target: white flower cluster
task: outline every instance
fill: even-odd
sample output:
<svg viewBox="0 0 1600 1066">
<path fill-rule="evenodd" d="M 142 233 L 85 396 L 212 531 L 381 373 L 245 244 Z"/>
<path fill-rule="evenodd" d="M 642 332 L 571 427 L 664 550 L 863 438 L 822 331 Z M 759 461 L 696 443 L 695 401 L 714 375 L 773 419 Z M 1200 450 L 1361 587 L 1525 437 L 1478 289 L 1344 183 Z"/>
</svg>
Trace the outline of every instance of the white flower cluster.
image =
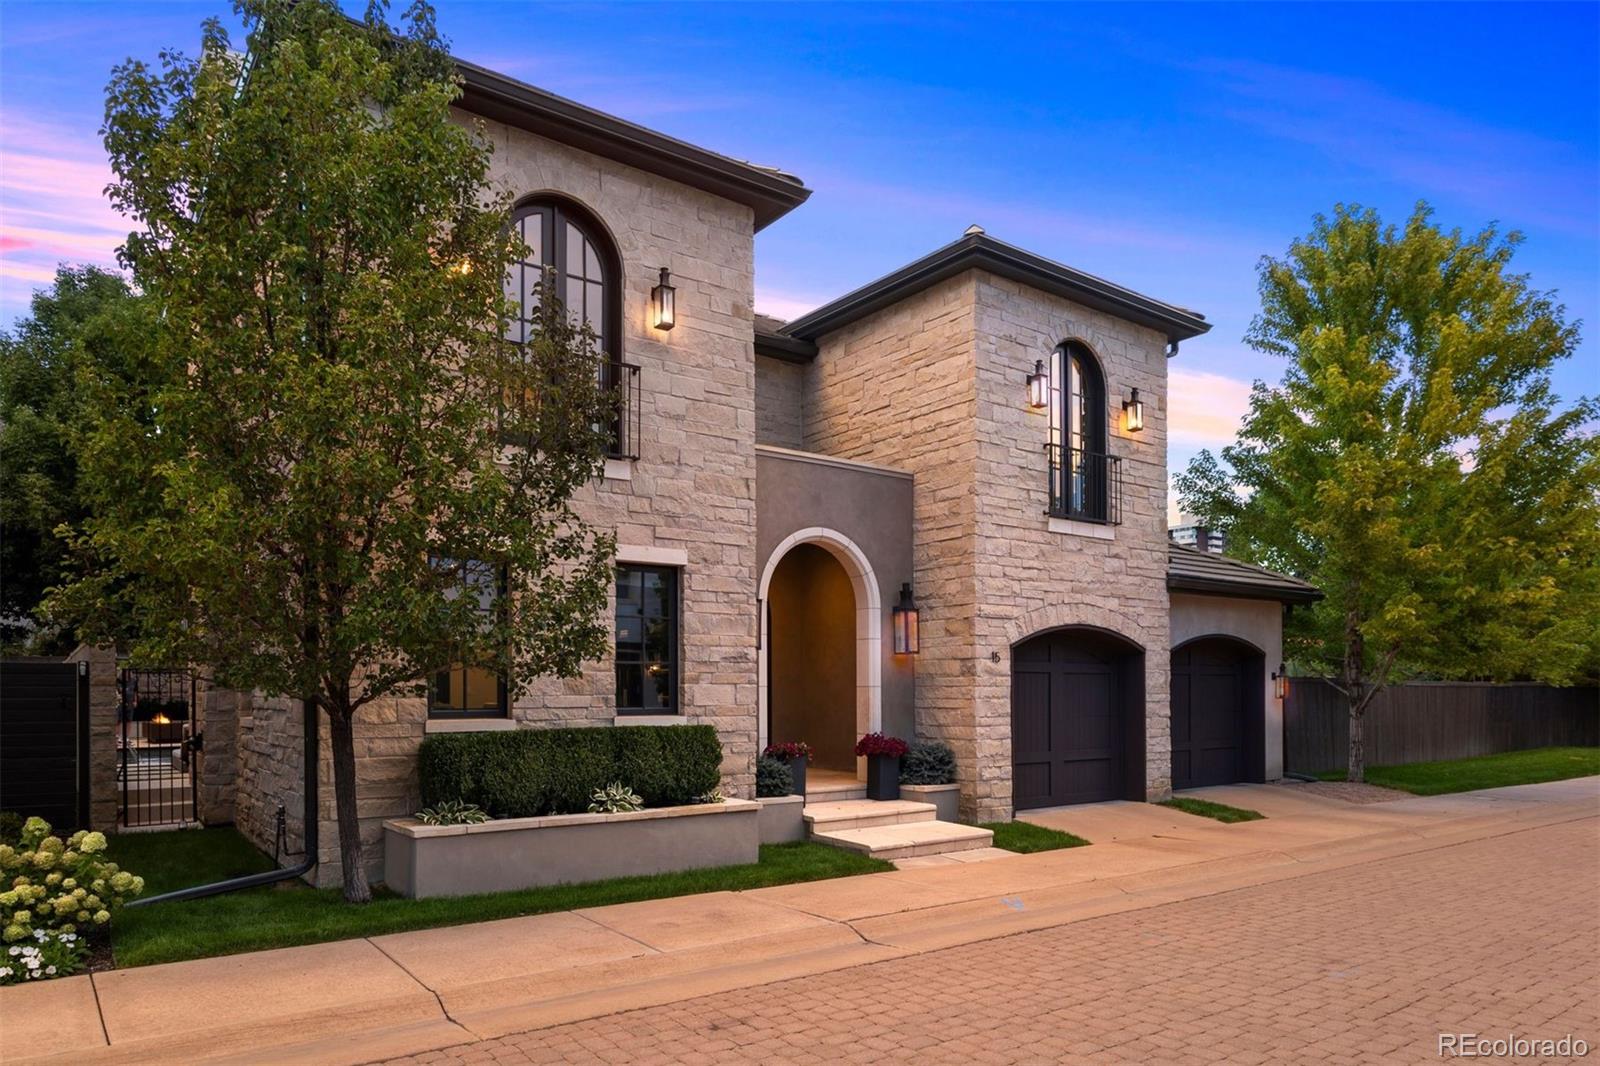
<svg viewBox="0 0 1600 1066">
<path fill-rule="evenodd" d="M 40 980 L 77 972 L 87 951 L 77 934 L 40 929 L 33 932 L 34 943 L 9 946 L 4 963 L 0 963 L 0 984 L 9 984 L 29 980 Z"/>
</svg>

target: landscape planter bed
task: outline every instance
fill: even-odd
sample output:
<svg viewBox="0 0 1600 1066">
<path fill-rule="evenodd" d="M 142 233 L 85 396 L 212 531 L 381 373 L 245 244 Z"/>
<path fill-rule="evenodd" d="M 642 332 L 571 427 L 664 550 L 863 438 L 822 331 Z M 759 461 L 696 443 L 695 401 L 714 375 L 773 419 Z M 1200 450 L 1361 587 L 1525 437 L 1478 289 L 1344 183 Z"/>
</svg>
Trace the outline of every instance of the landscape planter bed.
<svg viewBox="0 0 1600 1066">
<path fill-rule="evenodd" d="M 900 799 L 935 805 L 937 809 L 937 820 L 954 823 L 959 820 L 960 793 L 958 784 L 922 785 L 900 784 Z"/>
<path fill-rule="evenodd" d="M 385 821 L 384 879 L 390 889 L 412 898 L 466 895 L 750 863 L 759 861 L 761 803 L 731 799 L 719 804 L 703 804 L 611 814 L 577 814 L 494 820 L 474 825 L 428 826 L 410 818 Z"/>
<path fill-rule="evenodd" d="M 802 795 L 795 795 L 762 798 L 757 801 L 762 809 L 759 816 L 760 832 L 760 843 L 765 844 L 791 843 L 806 840 L 807 834 L 803 814 L 805 800 Z"/>
</svg>

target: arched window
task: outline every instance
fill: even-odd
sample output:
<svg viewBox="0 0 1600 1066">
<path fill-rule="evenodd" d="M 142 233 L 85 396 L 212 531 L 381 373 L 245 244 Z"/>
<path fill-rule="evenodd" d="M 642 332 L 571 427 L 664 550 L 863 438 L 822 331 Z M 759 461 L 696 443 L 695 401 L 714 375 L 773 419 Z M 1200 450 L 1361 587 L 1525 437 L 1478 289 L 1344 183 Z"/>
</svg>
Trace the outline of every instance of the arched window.
<svg viewBox="0 0 1600 1066">
<path fill-rule="evenodd" d="M 597 218 L 579 204 L 562 198 L 540 197 L 521 202 L 513 212 L 512 223 L 527 248 L 527 257 L 514 264 L 506 280 L 506 296 L 519 307 L 518 317 L 508 325 L 508 338 L 520 344 L 528 338 L 537 313 L 541 280 L 544 292 L 554 292 L 574 319 L 587 324 L 595 333 L 603 359 L 598 370 L 603 386 L 631 390 L 636 387 L 637 369 L 622 363 L 622 275 L 620 257 Z M 629 428 L 638 408 L 632 396 L 626 394 L 623 409 L 613 427 L 612 454 L 630 456 L 634 435 Z"/>
<path fill-rule="evenodd" d="M 1112 505 L 1111 490 L 1116 474 L 1116 460 L 1107 455 L 1106 438 L 1107 412 L 1104 377 L 1092 352 L 1080 342 L 1070 341 L 1059 345 L 1052 354 L 1050 384 L 1051 513 L 1058 516 L 1097 522 L 1115 522 L 1118 518 Z"/>
</svg>

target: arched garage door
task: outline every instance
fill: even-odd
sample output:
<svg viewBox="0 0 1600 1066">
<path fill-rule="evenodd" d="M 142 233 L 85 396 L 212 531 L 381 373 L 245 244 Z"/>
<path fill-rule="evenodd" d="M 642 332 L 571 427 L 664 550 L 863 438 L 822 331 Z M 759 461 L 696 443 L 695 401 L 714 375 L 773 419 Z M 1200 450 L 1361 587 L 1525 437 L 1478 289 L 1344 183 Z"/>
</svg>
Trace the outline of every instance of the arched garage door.
<svg viewBox="0 0 1600 1066">
<path fill-rule="evenodd" d="M 1142 650 L 1112 634 L 1090 629 L 1062 629 L 1032 637 L 1013 648 L 1012 717 L 1013 795 L 1016 810 L 1116 799 L 1144 799 L 1144 699 Z"/>
<path fill-rule="evenodd" d="M 1172 652 L 1171 687 L 1172 788 L 1181 789 L 1263 779 L 1264 693 L 1261 676 L 1263 655 L 1245 643 L 1225 637 L 1206 637 L 1187 643 Z"/>
</svg>

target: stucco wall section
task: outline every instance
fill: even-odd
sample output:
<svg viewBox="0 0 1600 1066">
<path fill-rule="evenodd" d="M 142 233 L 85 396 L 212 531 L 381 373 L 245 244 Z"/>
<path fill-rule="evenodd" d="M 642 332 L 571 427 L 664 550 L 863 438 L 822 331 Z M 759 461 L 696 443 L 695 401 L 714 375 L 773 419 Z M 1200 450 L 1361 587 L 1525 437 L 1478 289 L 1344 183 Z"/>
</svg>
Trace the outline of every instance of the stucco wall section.
<svg viewBox="0 0 1600 1066">
<path fill-rule="evenodd" d="M 804 394 L 806 370 L 804 366 L 757 354 L 755 358 L 756 382 L 756 438 L 758 443 L 798 449 L 804 447 Z"/>
<path fill-rule="evenodd" d="M 1265 720 L 1264 755 L 1266 780 L 1280 780 L 1283 770 L 1283 705 L 1275 696 L 1271 675 L 1282 663 L 1282 606 L 1279 602 L 1176 593 L 1170 595 L 1171 645 L 1174 649 L 1194 639 L 1209 636 L 1228 636 L 1244 641 L 1262 652 L 1265 662 L 1263 673 Z"/>
<path fill-rule="evenodd" d="M 977 446 L 971 490 L 976 504 L 976 645 L 981 653 L 973 660 L 975 732 L 980 765 L 974 801 L 979 819 L 1010 817 L 1012 801 L 1010 747 L 1010 646 L 1039 631 L 1066 625 L 1090 625 L 1120 634 L 1146 649 L 1146 795 L 1154 800 L 1170 793 L 1169 684 L 1166 501 L 1167 357 L 1162 333 L 980 271 L 976 279 Z M 1122 520 L 1108 540 L 1050 531 L 1048 517 L 1048 414 L 1028 407 L 1025 380 L 1036 362 L 1068 338 L 1080 340 L 1094 352 L 1104 371 L 1108 451 L 1122 460 Z M 1144 431 L 1131 435 L 1122 426 L 1121 402 L 1137 386 L 1144 402 Z"/>
<path fill-rule="evenodd" d="M 973 484 L 978 449 L 975 371 L 975 275 L 970 272 L 938 284 L 818 340 L 818 355 L 806 373 L 805 440 L 807 450 L 895 467 L 913 473 L 914 590 L 920 609 L 921 650 L 915 665 L 916 733 L 952 745 L 966 797 L 977 793 L 979 752 L 973 715 L 976 593 L 976 502 Z"/>
</svg>

